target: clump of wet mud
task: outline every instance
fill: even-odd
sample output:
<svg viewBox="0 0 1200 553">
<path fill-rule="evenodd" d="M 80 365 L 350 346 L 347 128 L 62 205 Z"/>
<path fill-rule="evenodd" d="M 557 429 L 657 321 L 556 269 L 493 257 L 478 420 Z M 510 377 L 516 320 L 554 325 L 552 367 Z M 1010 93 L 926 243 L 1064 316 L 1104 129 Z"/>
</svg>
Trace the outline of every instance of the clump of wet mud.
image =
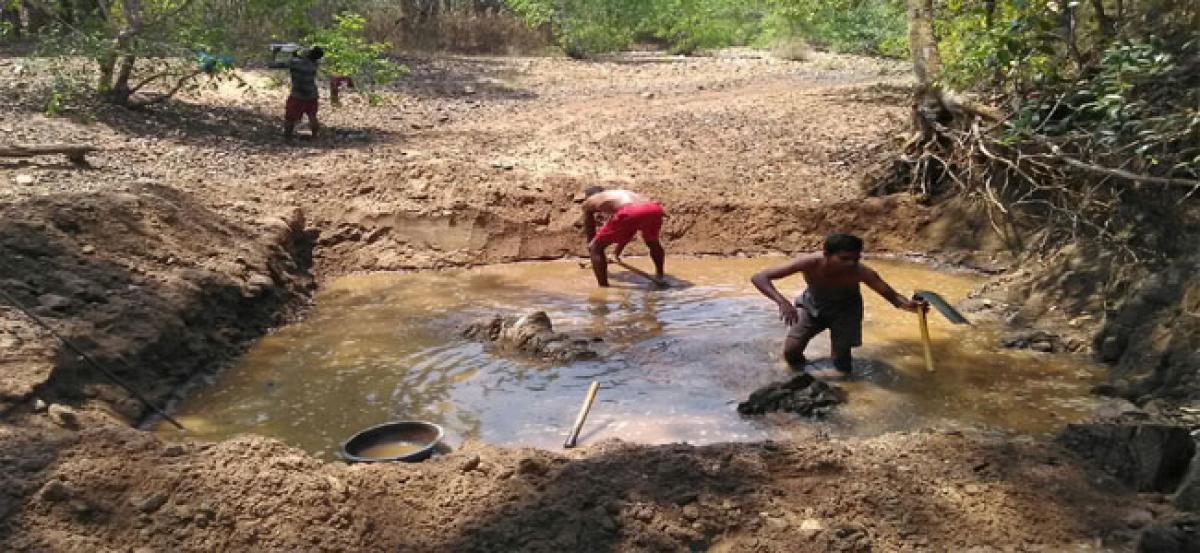
<svg viewBox="0 0 1200 553">
<path fill-rule="evenodd" d="M 496 346 L 503 350 L 518 351 L 545 360 L 563 362 L 571 362 L 596 358 L 599 354 L 590 346 L 595 340 L 573 337 L 567 334 L 554 332 L 551 320 L 544 311 L 538 311 L 520 316 L 495 316 L 478 320 L 467 325 L 461 332 L 464 337 L 477 339 Z"/>
<path fill-rule="evenodd" d="M 787 381 L 772 383 L 753 392 L 747 401 L 739 403 L 736 410 L 743 415 L 755 415 L 773 412 L 789 412 L 808 417 L 822 418 L 829 415 L 840 405 L 845 402 L 846 395 L 841 389 L 818 380 L 807 374 L 800 374 Z"/>
<path fill-rule="evenodd" d="M 1028 349 L 1039 352 L 1048 353 L 1057 353 L 1073 351 L 1068 343 L 1064 340 L 1059 335 L 1042 330 L 1022 330 L 1001 338 L 1000 345 L 1005 348 L 1012 349 Z"/>
</svg>

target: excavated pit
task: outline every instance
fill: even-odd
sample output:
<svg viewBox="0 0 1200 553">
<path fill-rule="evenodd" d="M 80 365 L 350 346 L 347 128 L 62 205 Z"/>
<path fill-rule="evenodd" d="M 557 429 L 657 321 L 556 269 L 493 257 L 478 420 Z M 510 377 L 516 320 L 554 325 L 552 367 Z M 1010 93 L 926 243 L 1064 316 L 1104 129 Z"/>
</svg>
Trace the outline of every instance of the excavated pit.
<svg viewBox="0 0 1200 553">
<path fill-rule="evenodd" d="M 191 437 L 215 440 L 251 433 L 277 438 L 324 458 L 333 458 L 340 442 L 359 429 L 391 420 L 427 420 L 445 426 L 452 446 L 471 438 L 498 445 L 555 448 L 561 443 L 590 381 L 598 380 L 602 388 L 583 435 L 585 443 L 611 438 L 646 444 L 731 442 L 797 438 L 819 431 L 862 436 L 935 427 L 957 427 L 1039 435 L 1054 432 L 1102 404 L 1088 389 L 1102 378 L 1102 368 L 1083 357 L 1007 351 L 1000 347 L 1001 326 L 991 323 L 964 327 L 933 319 L 935 373 L 925 370 L 916 315 L 893 308 L 866 289 L 865 346 L 856 351 L 856 378 L 841 385 L 850 401 L 821 424 L 784 416 L 739 417 L 735 405 L 760 386 L 790 376 L 779 352 L 785 331 L 772 304 L 751 288 L 749 275 L 786 258 L 767 256 L 754 258 L 669 258 L 673 287 L 661 291 L 636 274 L 616 268 L 612 288 L 596 288 L 590 270 L 575 261 L 535 262 L 433 272 L 350 276 L 332 280 L 316 297 L 308 318 L 262 339 L 236 364 L 195 389 L 176 411 Z M 516 318 L 536 310 L 546 311 L 566 346 L 574 339 L 595 356 L 553 358 L 489 345 L 460 331 L 492 316 Z M 935 289 L 952 301 L 963 299 L 982 278 L 966 272 L 941 272 L 923 264 L 879 259 L 868 262 L 899 290 Z M 828 337 L 822 334 L 811 343 L 809 353 L 817 366 L 828 366 Z M 799 277 L 780 282 L 786 294 L 798 294 L 804 284 Z M 177 436 L 170 427 L 160 425 L 159 434 L 167 438 Z"/>
<path fill-rule="evenodd" d="M 669 206 L 664 232 L 671 255 L 790 253 L 815 249 L 824 233 L 839 230 L 862 234 L 872 251 L 900 252 L 941 247 L 980 251 L 985 218 L 952 218 L 912 197 L 862 198 L 857 183 L 906 124 L 908 67 L 818 52 L 813 62 L 789 63 L 753 52 L 733 57 L 580 62 L 545 58 L 435 58 L 412 65 L 423 80 L 406 81 L 387 106 L 353 102 L 323 115 L 332 142 L 291 146 L 269 140 L 277 125 L 279 94 L 207 91 L 162 109 L 135 112 L 98 106 L 82 120 L 37 116 L 45 102 L 0 111 L 0 124 L 20 141 L 49 143 L 88 140 L 101 145 L 88 172 L 44 160 L 0 167 L 0 207 L 0 283 L 157 402 L 166 400 L 182 383 L 242 353 L 249 342 L 307 312 L 309 321 L 323 321 L 324 300 L 350 272 L 444 268 L 579 255 L 582 247 L 574 201 L 583 187 L 597 183 L 641 189 Z M 304 454 L 327 447 L 323 436 L 302 450 L 255 434 L 222 441 L 166 441 L 128 426 L 146 411 L 11 309 L 2 309 L 0 374 L 0 550 L 132 550 L 635 551 L 658 550 L 758 551 L 1039 549 L 1058 550 L 1130 549 L 1140 527 L 1175 524 L 1164 500 L 1144 500 L 1087 469 L 1051 442 L 965 428 L 926 430 L 933 421 L 882 417 L 897 433 L 854 422 L 854 405 L 964 414 L 971 405 L 937 400 L 938 386 L 971 388 L 970 377 L 988 370 L 909 372 L 890 385 L 868 366 L 842 422 L 751 421 L 746 424 L 806 429 L 787 440 L 693 446 L 618 443 L 585 429 L 585 447 L 566 453 L 467 442 L 455 452 L 418 465 L 348 466 Z M 547 427 L 530 432 L 538 441 L 561 435 L 590 376 L 667 373 L 670 381 L 631 380 L 602 392 L 589 428 L 604 430 L 606 398 L 635 384 L 720 392 L 697 396 L 726 417 L 755 383 L 787 377 L 776 351 L 782 332 L 763 299 L 725 288 L 704 300 L 738 318 L 766 328 L 739 352 L 716 325 L 703 329 L 713 343 L 693 349 L 701 331 L 671 344 L 671 332 L 688 327 L 660 302 L 655 321 L 642 329 L 629 309 L 645 307 L 649 295 L 604 302 L 627 363 L 607 375 L 498 357 L 470 377 L 561 374 L 544 391 L 563 390 L 562 408 L 544 409 Z M 1042 417 L 1038 375 L 1019 374 L 980 393 L 1010 397 L 1012 417 Z M 423 88 L 420 82 L 504 78 L 506 91 L 467 95 Z M 703 360 L 701 375 L 681 375 L 644 341 Z M 393 417 L 361 393 L 344 393 L 346 417 Z M 0 58 L 0 87 L 18 97 L 29 77 L 12 70 L 26 60 Z M 913 334 L 892 339 L 895 351 L 863 353 L 863 360 L 918 356 Z M 632 413 L 647 435 L 699 443 L 691 426 L 667 436 L 652 418 Z M 301 332 L 306 322 L 272 333 L 239 362 L 251 359 L 270 341 Z M 906 382 L 933 394 L 930 402 L 904 406 Z M 551 305 L 550 315 L 570 331 L 574 314 Z M 500 393 L 525 398 L 537 392 L 506 382 Z M 312 310 L 303 306 L 317 281 L 326 286 Z M 691 277 L 693 293 L 727 285 Z M 372 275 L 383 297 L 396 275 Z M 659 373 L 628 366 L 641 354 Z M 565 281 L 589 289 L 586 271 Z M 363 314 L 388 307 L 367 297 Z M 744 286 L 744 270 L 726 282 Z M 910 319 L 897 331 L 916 332 Z M 285 418 L 271 411 L 267 426 Z"/>
</svg>

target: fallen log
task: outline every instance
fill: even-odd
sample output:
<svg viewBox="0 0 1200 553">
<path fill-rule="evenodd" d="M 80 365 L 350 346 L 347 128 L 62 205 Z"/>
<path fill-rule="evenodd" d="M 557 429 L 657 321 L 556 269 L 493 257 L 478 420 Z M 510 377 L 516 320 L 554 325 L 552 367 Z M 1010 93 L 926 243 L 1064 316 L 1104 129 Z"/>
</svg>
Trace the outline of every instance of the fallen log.
<svg viewBox="0 0 1200 553">
<path fill-rule="evenodd" d="M 64 155 L 73 163 L 77 165 L 87 165 L 86 154 L 100 150 L 96 147 L 87 145 L 50 144 L 52 145 L 0 145 L 0 157 L 26 158 L 35 156 L 60 154 Z"/>
</svg>

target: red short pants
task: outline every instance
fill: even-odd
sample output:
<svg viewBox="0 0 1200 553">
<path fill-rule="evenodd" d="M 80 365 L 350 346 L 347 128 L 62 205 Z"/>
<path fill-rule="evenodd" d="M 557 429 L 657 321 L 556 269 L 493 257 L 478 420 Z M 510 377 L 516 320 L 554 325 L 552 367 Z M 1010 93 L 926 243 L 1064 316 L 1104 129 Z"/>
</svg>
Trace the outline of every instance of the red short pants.
<svg viewBox="0 0 1200 553">
<path fill-rule="evenodd" d="M 649 242 L 655 242 L 659 240 L 659 234 L 662 226 L 664 213 L 660 204 L 656 203 L 629 204 L 616 211 L 612 216 L 595 235 L 595 240 L 604 244 L 625 244 L 632 240 L 637 232 L 641 231 L 643 239 Z"/>
<path fill-rule="evenodd" d="M 303 115 L 307 114 L 311 120 L 316 118 L 318 110 L 319 100 L 315 99 L 308 100 L 296 98 L 289 96 L 286 102 L 285 113 L 285 119 L 288 121 L 299 121 Z"/>
</svg>

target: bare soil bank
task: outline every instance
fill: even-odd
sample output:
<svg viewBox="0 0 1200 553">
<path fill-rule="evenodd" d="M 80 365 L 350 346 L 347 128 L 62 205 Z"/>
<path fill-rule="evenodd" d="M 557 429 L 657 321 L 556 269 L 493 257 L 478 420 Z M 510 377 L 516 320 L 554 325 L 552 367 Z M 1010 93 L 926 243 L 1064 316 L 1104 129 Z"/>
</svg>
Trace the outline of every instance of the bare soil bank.
<svg viewBox="0 0 1200 553">
<path fill-rule="evenodd" d="M 739 551 L 1075 550 L 1129 547 L 1133 528 L 1170 512 L 1169 506 L 1110 491 L 1111 481 L 1094 481 L 1055 447 L 962 433 L 894 434 L 870 440 L 695 446 L 638 446 L 612 442 L 591 445 L 575 455 L 474 445 L 418 465 L 346 465 L 320 462 L 270 440 L 252 437 L 209 445 L 166 445 L 144 433 L 85 416 L 81 433 L 5 427 L 5 454 L 21 459 L 6 466 L 9 482 L 25 492 L 5 521 L 3 538 L 10 550 L 128 550 L 142 547 L 157 551 L 241 550 L 306 551 Z"/>
<path fill-rule="evenodd" d="M 670 253 L 748 253 L 810 249 L 830 230 L 858 231 L 875 251 L 930 250 L 924 238 L 936 216 L 908 196 L 861 200 L 856 180 L 905 123 L 904 68 L 858 58 L 827 56 L 799 64 L 742 53 L 719 58 L 688 59 L 635 56 L 591 63 L 548 59 L 442 58 L 415 63 L 416 73 L 379 108 L 354 97 L 339 111 L 323 107 L 329 132 L 321 141 L 287 145 L 275 134 L 282 90 L 224 91 L 152 111 L 130 112 L 100 107 L 74 118 L 42 118 L 22 99 L 0 106 L 0 130 L 17 142 L 88 142 L 102 147 L 87 171 L 51 159 L 0 163 L 0 285 L 151 396 L 161 401 L 191 376 L 213 368 L 302 304 L 315 278 L 349 271 L 427 268 L 571 255 L 583 252 L 573 200 L 584 186 L 597 183 L 632 187 L 662 200 L 670 213 L 664 233 Z M 1011 441 L 973 433 L 894 435 L 865 440 L 704 447 L 597 444 L 569 457 L 476 445 L 422 466 L 349 466 L 319 462 L 275 442 L 255 437 L 212 445 L 167 445 L 124 424 L 145 414 L 136 402 L 89 370 L 10 306 L 0 306 L 0 407 L 7 413 L 0 427 L 0 544 L 15 550 L 576 550 L 751 550 L 755 551 L 1037 549 L 1132 547 L 1133 529 L 1173 515 L 1167 505 L 1096 478 L 1054 445 Z M 0 82 L 7 98 L 32 98 L 23 79 Z M 27 59 L 0 59 L 0 75 L 9 75 Z M 77 407 L 38 409 L 34 398 Z"/>
</svg>

